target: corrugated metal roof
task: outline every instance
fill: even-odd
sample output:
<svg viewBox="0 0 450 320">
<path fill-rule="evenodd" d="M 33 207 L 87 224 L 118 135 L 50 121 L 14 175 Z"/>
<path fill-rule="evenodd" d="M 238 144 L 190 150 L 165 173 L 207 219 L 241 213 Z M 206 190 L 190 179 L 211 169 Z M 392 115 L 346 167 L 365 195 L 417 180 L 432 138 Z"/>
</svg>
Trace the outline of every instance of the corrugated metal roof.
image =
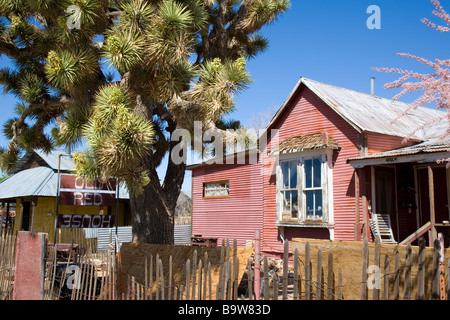
<svg viewBox="0 0 450 320">
<path fill-rule="evenodd" d="M 60 170 L 63 171 L 69 171 L 74 169 L 76 164 L 72 161 L 72 157 L 65 152 L 58 150 L 54 150 L 48 153 L 43 150 L 39 149 L 33 149 L 35 150 L 30 150 L 25 153 L 21 158 L 18 163 L 17 168 L 11 173 L 15 173 L 23 170 L 24 166 L 28 163 L 33 154 L 37 154 L 50 168 L 54 170 L 58 170 L 58 163 L 60 155 L 65 155 L 61 157 Z"/>
<path fill-rule="evenodd" d="M 400 148 L 396 149 L 365 156 L 353 158 L 349 158 L 348 162 L 359 160 L 363 160 L 383 158 L 388 158 L 402 156 L 412 155 L 422 153 L 427 153 L 448 152 L 450 156 L 450 141 L 442 141 L 439 139 L 433 139 L 424 142 Z"/>
<path fill-rule="evenodd" d="M 340 115 L 357 130 L 361 132 L 365 131 L 397 136 L 406 137 L 410 135 L 413 129 L 432 121 L 445 116 L 445 112 L 438 110 L 424 107 L 420 107 L 406 111 L 411 105 L 398 101 L 378 97 L 374 95 L 364 93 L 323 83 L 302 77 L 297 84 L 285 102 L 272 119 L 268 127 L 275 121 L 292 99 L 297 91 L 302 86 L 306 86 Z M 426 140 L 443 134 L 442 130 L 446 126 L 437 126 L 433 125 L 412 135 L 412 137 L 421 140 Z"/>
<path fill-rule="evenodd" d="M 29 196 L 56 196 L 57 182 L 57 174 L 51 168 L 45 167 L 38 167 L 30 169 L 17 172 L 0 183 L 0 199 L 6 199 Z"/>
<path fill-rule="evenodd" d="M 22 157 L 18 168 L 23 168 L 34 152 L 44 160 L 48 166 L 43 166 L 22 170 L 17 169 L 12 175 L 0 183 L 0 199 L 8 199 L 29 196 L 41 196 L 56 197 L 57 191 L 57 175 L 59 155 L 65 153 L 61 151 L 54 151 L 47 153 L 41 150 L 29 151 Z M 65 156 L 61 158 L 60 171 L 68 171 L 74 169 L 75 166 L 70 156 Z M 119 190 L 119 199 L 129 199 L 129 191 L 123 183 Z"/>
</svg>

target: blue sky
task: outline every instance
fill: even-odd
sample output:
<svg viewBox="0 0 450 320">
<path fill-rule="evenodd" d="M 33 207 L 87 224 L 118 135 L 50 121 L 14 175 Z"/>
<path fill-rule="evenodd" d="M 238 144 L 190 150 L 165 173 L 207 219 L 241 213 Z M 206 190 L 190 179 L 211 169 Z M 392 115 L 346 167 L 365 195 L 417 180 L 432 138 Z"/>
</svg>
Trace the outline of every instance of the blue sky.
<svg viewBox="0 0 450 320">
<path fill-rule="evenodd" d="M 375 93 L 381 97 L 392 98 L 397 91 L 383 89 L 385 84 L 396 79 L 396 75 L 382 73 L 372 70 L 373 67 L 396 67 L 422 72 L 431 71 L 413 60 L 397 56 L 397 53 L 409 53 L 429 59 L 450 59 L 450 34 L 436 31 L 424 25 L 420 20 L 425 17 L 437 23 L 442 22 L 431 14 L 434 8 L 429 0 L 308 0 L 291 0 L 292 8 L 277 21 L 262 30 L 262 34 L 269 38 L 270 46 L 265 52 L 248 62 L 248 69 L 253 79 L 248 89 L 236 98 L 236 111 L 228 116 L 246 125 L 251 119 L 253 114 L 280 107 L 301 76 L 338 86 L 363 92 L 370 93 L 370 77 L 376 77 Z M 367 28 L 366 22 L 370 15 L 365 12 L 370 5 L 377 5 L 381 10 L 381 30 L 371 30 Z M 14 100 L 12 96 L 1 95 L 0 100 L 3 118 L 2 123 L 13 115 Z M 191 180 L 188 172 L 183 189 L 189 192 Z M 442 5 L 450 11 L 450 0 L 442 0 Z M 414 97 L 408 95 L 401 100 L 411 103 Z M 7 146 L 7 141 L 1 135 L 0 145 Z M 0 67 L 7 65 L 6 59 L 0 59 Z"/>
</svg>

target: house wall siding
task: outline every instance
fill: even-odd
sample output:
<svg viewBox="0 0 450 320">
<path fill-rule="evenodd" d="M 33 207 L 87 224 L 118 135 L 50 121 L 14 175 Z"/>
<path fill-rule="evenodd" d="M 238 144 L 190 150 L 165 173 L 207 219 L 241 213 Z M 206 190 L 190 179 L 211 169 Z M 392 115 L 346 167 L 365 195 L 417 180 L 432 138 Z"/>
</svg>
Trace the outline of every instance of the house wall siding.
<svg viewBox="0 0 450 320">
<path fill-rule="evenodd" d="M 350 164 L 346 163 L 347 158 L 360 156 L 360 135 L 352 126 L 326 104 L 311 91 L 304 87 L 298 93 L 270 129 L 278 129 L 279 143 L 292 136 L 310 134 L 320 132 L 327 132 L 339 145 L 342 149 L 334 152 L 333 183 L 334 238 L 338 240 L 354 240 L 355 206 L 355 197 L 354 171 Z M 289 239 L 297 237 L 329 239 L 331 235 L 327 228 L 286 227 L 282 229 L 276 226 L 276 193 L 275 158 L 266 155 L 271 150 L 274 139 L 268 142 L 267 151 L 261 153 L 264 165 L 264 235 L 263 251 L 278 252 L 282 249 L 282 237 Z"/>
<path fill-rule="evenodd" d="M 404 138 L 400 137 L 391 136 L 377 133 L 372 133 L 367 133 L 368 155 L 373 154 L 403 147 L 406 145 L 403 142 Z M 406 143 L 410 144 L 414 142 L 414 140 L 411 140 Z"/>
<path fill-rule="evenodd" d="M 235 164 L 209 165 L 193 170 L 193 202 L 192 235 L 201 235 L 204 237 L 213 237 L 218 238 L 219 245 L 228 238 L 231 244 L 236 238 L 238 246 L 245 246 L 247 240 L 254 240 L 256 229 L 262 230 L 262 218 L 263 214 L 262 197 L 262 182 L 261 165 L 258 163 L 242 165 Z M 218 181 L 224 180 L 229 180 L 229 197 L 217 198 L 203 198 L 203 183 Z"/>
</svg>

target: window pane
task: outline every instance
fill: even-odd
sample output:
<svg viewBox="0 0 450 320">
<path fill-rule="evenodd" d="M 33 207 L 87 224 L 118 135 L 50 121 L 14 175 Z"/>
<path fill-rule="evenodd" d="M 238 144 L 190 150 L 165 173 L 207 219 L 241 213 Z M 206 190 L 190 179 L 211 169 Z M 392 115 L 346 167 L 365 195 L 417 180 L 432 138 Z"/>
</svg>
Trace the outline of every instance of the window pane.
<svg viewBox="0 0 450 320">
<path fill-rule="evenodd" d="M 319 159 L 314 159 L 313 162 L 313 171 L 314 173 L 313 180 L 314 178 L 313 183 L 314 187 L 321 187 L 321 163 Z"/>
<path fill-rule="evenodd" d="M 291 161 L 290 164 L 290 188 L 292 189 L 297 188 L 297 161 Z"/>
<path fill-rule="evenodd" d="M 281 167 L 283 182 L 283 188 L 285 189 L 289 188 L 289 162 L 281 162 Z"/>
<path fill-rule="evenodd" d="M 293 218 L 297 218 L 298 216 L 298 192 L 296 191 L 292 191 L 291 193 L 291 197 L 292 201 L 291 204 L 292 208 L 291 217 Z"/>
<path fill-rule="evenodd" d="M 283 213 L 288 212 L 290 212 L 291 204 L 291 193 L 290 191 L 287 191 L 283 192 Z"/>
<path fill-rule="evenodd" d="M 322 191 L 320 190 L 316 190 L 315 192 L 314 190 L 315 206 L 315 213 L 316 219 L 321 219 L 323 215 L 323 212 L 322 207 L 323 209 L 322 202 Z"/>
<path fill-rule="evenodd" d="M 305 160 L 304 166 L 305 174 L 305 187 L 307 188 L 311 188 L 312 186 L 312 160 Z"/>
<path fill-rule="evenodd" d="M 314 215 L 314 191 L 307 191 L 306 194 L 306 218 L 308 219 L 312 219 Z"/>
</svg>

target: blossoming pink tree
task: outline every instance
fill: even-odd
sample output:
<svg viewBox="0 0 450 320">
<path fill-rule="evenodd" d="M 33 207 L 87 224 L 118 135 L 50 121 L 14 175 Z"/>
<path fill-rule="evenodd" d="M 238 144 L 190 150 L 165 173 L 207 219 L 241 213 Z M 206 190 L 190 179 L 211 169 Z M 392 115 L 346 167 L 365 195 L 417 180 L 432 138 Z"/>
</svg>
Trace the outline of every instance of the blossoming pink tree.
<svg viewBox="0 0 450 320">
<path fill-rule="evenodd" d="M 450 59 L 442 60 L 436 59 L 433 61 L 410 54 L 404 53 L 400 53 L 397 55 L 415 60 L 432 68 L 433 72 L 421 74 L 417 72 L 396 68 L 374 68 L 379 71 L 390 73 L 399 74 L 400 78 L 385 85 L 385 88 L 390 89 L 398 88 L 402 89 L 392 100 L 396 100 L 408 93 L 422 93 L 404 113 L 423 105 L 434 103 L 436 104 L 436 108 L 446 110 L 445 115 L 421 126 L 413 129 L 410 135 L 420 130 L 425 126 L 436 124 L 445 121 L 450 121 L 450 110 L 449 106 L 450 100 Z M 444 25 L 436 24 L 424 17 L 421 21 L 426 25 L 441 32 L 450 32 L 450 15 L 442 6 L 439 0 L 430 0 L 436 9 L 431 13 L 442 20 Z M 439 139 L 445 140 L 450 136 L 450 126 Z M 450 158 L 446 160 L 450 165 Z"/>
</svg>

